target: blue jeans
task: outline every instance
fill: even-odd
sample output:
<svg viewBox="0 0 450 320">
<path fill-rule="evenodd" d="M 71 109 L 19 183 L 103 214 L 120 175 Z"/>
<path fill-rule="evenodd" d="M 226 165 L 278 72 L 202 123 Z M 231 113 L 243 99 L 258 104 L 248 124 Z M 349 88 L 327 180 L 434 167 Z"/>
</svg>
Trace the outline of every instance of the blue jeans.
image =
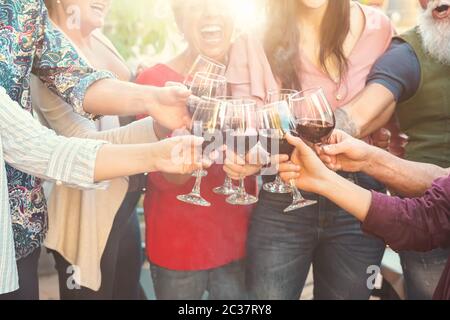
<svg viewBox="0 0 450 320">
<path fill-rule="evenodd" d="M 304 193 L 305 198 L 320 201 L 317 205 L 304 208 L 289 215 L 283 213 L 283 209 L 289 205 L 292 199 L 289 195 L 274 195 L 263 191 L 260 195 L 260 200 L 253 214 L 250 227 L 248 243 L 247 280 L 251 299 L 272 300 L 299 300 L 307 277 L 312 264 L 314 280 L 314 298 L 320 300 L 349 299 L 369 299 L 371 292 L 367 283 L 369 277 L 368 266 L 380 266 L 385 247 L 385 244 L 379 239 L 363 234 L 358 221 L 331 202 L 314 194 Z M 371 189 L 377 189 L 377 185 L 373 185 Z"/>
<path fill-rule="evenodd" d="M 407 298 L 410 300 L 431 300 L 446 265 L 450 253 L 450 249 L 437 249 L 427 253 L 411 252 L 401 252 L 400 255 L 405 279 Z"/>
<path fill-rule="evenodd" d="M 151 264 L 151 275 L 153 280 L 156 296 L 158 300 L 201 300 L 205 293 L 208 292 L 208 300 L 243 300 L 247 299 L 247 295 L 245 285 L 245 261 L 238 261 L 219 268 L 202 271 L 176 271 L 170 270 Z"/>
</svg>

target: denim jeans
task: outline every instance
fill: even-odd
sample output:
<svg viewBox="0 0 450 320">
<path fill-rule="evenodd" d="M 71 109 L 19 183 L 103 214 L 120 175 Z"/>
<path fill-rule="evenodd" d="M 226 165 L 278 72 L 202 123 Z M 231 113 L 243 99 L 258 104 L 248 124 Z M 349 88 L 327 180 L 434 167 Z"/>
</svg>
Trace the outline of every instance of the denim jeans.
<svg viewBox="0 0 450 320">
<path fill-rule="evenodd" d="M 283 211 L 293 199 L 288 195 L 274 195 L 263 191 L 260 195 L 260 200 L 253 214 L 249 232 L 247 266 L 247 277 L 250 299 L 273 300 L 299 300 L 307 277 L 312 264 L 314 280 L 314 298 L 320 300 L 349 299 L 369 299 L 371 292 L 368 285 L 368 267 L 380 265 L 386 244 L 379 239 L 363 234 L 360 222 L 325 198 L 309 193 L 304 193 L 305 199 L 318 200 L 319 204 L 298 210 L 292 214 L 284 214 Z M 368 177 L 359 175 L 351 175 L 355 181 L 371 189 L 383 189 L 377 184 L 372 184 Z"/>
<path fill-rule="evenodd" d="M 450 249 L 437 249 L 427 253 L 411 252 L 401 252 L 400 255 L 404 274 L 407 297 L 410 300 L 431 300 L 444 270 L 450 253 Z"/>
<path fill-rule="evenodd" d="M 243 300 L 247 299 L 247 295 L 245 285 L 245 261 L 238 261 L 219 268 L 202 271 L 176 271 L 170 270 L 151 264 L 151 275 L 153 280 L 156 296 L 158 300 L 201 300 L 208 291 L 208 300 Z"/>
</svg>

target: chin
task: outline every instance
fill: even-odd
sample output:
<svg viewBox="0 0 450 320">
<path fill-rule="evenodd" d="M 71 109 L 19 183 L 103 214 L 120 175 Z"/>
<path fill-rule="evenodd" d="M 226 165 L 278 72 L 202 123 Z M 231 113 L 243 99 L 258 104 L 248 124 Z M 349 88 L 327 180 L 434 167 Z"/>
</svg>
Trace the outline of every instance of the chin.
<svg viewBox="0 0 450 320">
<path fill-rule="evenodd" d="M 225 57 L 226 57 L 228 53 L 229 47 L 225 48 L 200 48 L 199 52 L 203 55 L 209 58 L 219 62 L 223 61 Z"/>
</svg>

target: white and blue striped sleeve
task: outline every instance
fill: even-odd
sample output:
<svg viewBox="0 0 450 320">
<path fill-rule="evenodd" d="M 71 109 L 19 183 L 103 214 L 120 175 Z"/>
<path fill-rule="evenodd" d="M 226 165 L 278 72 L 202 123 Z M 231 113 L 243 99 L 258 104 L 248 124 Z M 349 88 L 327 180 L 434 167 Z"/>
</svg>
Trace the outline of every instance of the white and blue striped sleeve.
<svg viewBox="0 0 450 320">
<path fill-rule="evenodd" d="M 99 148 L 107 142 L 103 141 L 60 137 L 50 130 L 44 127 L 15 102 L 11 100 L 4 90 L 0 88 L 0 126 L 3 148 L 3 154 L 5 162 L 22 171 L 40 178 L 51 180 L 73 187 L 86 189 L 107 187 L 108 183 L 94 183 L 94 175 L 96 158 Z"/>
</svg>

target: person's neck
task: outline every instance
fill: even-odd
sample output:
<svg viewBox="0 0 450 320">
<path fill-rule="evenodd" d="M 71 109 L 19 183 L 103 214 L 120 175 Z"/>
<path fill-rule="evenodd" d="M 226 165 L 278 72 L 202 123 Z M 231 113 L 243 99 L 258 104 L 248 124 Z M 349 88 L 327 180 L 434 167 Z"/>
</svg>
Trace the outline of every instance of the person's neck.
<svg viewBox="0 0 450 320">
<path fill-rule="evenodd" d="M 79 27 L 69 28 L 67 24 L 68 17 L 64 12 L 60 12 L 62 8 L 56 12 L 50 12 L 50 18 L 57 27 L 80 49 L 85 48 L 89 48 L 91 45 L 91 40 L 92 30 L 87 30 L 81 26 Z"/>
<path fill-rule="evenodd" d="M 315 32 L 319 32 L 327 9 L 329 4 L 327 4 L 315 9 L 310 8 L 300 3 L 298 10 L 298 23 L 301 28 L 309 30 L 314 30 Z"/>
<path fill-rule="evenodd" d="M 185 77 L 189 70 L 194 63 L 198 55 L 198 53 L 194 53 L 193 51 L 188 48 L 187 49 L 170 62 L 169 63 L 172 69 L 173 69 Z"/>
</svg>

